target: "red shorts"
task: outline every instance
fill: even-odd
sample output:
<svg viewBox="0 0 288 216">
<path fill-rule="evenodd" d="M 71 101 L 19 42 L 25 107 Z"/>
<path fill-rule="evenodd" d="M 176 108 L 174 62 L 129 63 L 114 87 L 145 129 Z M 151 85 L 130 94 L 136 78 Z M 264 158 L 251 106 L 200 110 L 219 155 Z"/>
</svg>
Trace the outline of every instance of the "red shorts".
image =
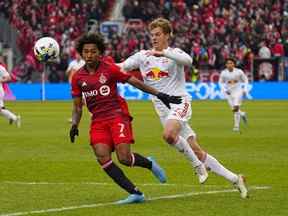
<svg viewBox="0 0 288 216">
<path fill-rule="evenodd" d="M 93 145 L 100 144 L 100 143 L 109 145 L 112 149 L 118 144 L 124 143 L 129 144 L 135 143 L 134 142 L 132 127 L 131 120 L 129 117 L 122 117 L 120 116 L 115 118 L 107 120 L 102 121 L 98 121 L 96 120 L 92 121 L 90 128 L 90 144 Z"/>
</svg>

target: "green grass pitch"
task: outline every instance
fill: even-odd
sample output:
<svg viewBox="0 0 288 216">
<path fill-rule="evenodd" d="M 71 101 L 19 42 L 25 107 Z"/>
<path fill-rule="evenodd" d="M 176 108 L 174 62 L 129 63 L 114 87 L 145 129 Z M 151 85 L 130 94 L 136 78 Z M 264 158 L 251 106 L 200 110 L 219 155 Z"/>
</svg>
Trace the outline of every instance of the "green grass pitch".
<svg viewBox="0 0 288 216">
<path fill-rule="evenodd" d="M 178 215 L 213 216 L 217 215 L 226 216 L 288 216 L 288 101 L 245 101 L 243 108 L 248 113 L 249 123 L 245 128 L 242 124 L 242 134 L 232 133 L 232 115 L 226 101 L 193 101 L 193 112 L 191 124 L 197 133 L 202 147 L 233 171 L 245 174 L 250 190 L 250 198 L 245 200 L 241 199 L 238 192 L 232 191 L 233 187 L 224 179 L 211 173 L 205 185 L 199 185 L 196 177 L 188 161 L 174 149 L 165 144 L 161 137 L 161 126 L 150 102 L 129 102 L 130 111 L 134 117 L 133 124 L 136 142 L 132 149 L 146 156 L 153 155 L 166 171 L 168 178 L 167 184 L 161 186 L 149 171 L 139 168 L 128 168 L 120 165 L 129 177 L 145 194 L 148 201 L 142 204 L 119 206 L 111 203 L 127 196 L 125 192 L 113 183 L 100 168 L 96 161 L 88 143 L 89 114 L 85 110 L 80 127 L 80 135 L 74 144 L 70 144 L 68 136 L 69 128 L 68 118 L 71 112 L 71 102 L 57 102 L 7 102 L 6 107 L 22 115 L 23 128 L 17 129 L 15 125 L 8 125 L 7 121 L 1 117 L 0 126 L 0 216 L 33 215 L 81 216 L 104 215 L 110 216 L 135 215 L 140 216 L 144 215 L 171 216 Z"/>
</svg>

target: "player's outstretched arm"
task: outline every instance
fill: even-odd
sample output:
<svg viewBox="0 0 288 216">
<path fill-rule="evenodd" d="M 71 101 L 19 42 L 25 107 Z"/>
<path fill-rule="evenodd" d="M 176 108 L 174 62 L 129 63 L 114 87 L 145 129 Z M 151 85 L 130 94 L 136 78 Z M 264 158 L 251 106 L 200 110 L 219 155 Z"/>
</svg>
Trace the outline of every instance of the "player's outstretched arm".
<svg viewBox="0 0 288 216">
<path fill-rule="evenodd" d="M 78 136 L 79 134 L 78 126 L 80 122 L 82 115 L 82 98 L 80 97 L 75 97 L 73 101 L 72 119 L 72 124 L 69 135 L 70 135 L 70 140 L 73 144 L 75 140 L 75 136 Z"/>
<path fill-rule="evenodd" d="M 159 99 L 170 109 L 170 103 L 179 104 L 183 101 L 182 100 L 180 96 L 173 96 L 160 92 L 153 88 L 143 83 L 143 82 L 132 76 L 127 81 L 128 83 L 141 90 L 147 93 L 154 95 Z"/>
</svg>

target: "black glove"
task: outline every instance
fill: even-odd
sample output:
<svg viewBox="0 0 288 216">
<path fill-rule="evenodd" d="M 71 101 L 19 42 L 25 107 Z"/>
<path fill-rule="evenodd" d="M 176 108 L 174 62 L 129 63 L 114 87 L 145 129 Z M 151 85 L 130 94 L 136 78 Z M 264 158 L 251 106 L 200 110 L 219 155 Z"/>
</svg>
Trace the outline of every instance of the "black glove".
<svg viewBox="0 0 288 216">
<path fill-rule="evenodd" d="M 79 131 L 76 125 L 72 125 L 71 129 L 70 130 L 70 140 L 73 144 L 75 140 L 75 136 L 79 136 Z"/>
<path fill-rule="evenodd" d="M 173 96 L 160 92 L 156 95 L 158 99 L 160 99 L 170 110 L 171 106 L 170 108 L 170 103 L 176 104 L 180 104 L 182 101 L 181 97 L 179 96 Z"/>
</svg>

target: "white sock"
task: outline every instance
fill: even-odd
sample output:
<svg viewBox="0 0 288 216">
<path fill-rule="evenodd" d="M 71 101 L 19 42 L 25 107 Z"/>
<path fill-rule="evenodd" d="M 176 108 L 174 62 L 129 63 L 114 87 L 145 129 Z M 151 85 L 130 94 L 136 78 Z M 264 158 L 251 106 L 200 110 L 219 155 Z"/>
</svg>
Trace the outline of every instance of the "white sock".
<svg viewBox="0 0 288 216">
<path fill-rule="evenodd" d="M 204 162 L 205 166 L 211 169 L 211 171 L 212 171 L 218 175 L 222 176 L 228 180 L 229 181 L 233 183 L 234 183 L 238 180 L 238 176 L 234 173 L 227 169 L 216 159 L 212 156 L 207 153 L 207 154 L 206 158 Z"/>
<path fill-rule="evenodd" d="M 18 120 L 17 119 L 17 116 L 8 110 L 6 109 L 1 109 L 0 113 L 6 118 L 9 120 L 12 119 L 14 121 Z"/>
<path fill-rule="evenodd" d="M 234 112 L 234 126 L 235 128 L 239 128 L 240 126 L 240 119 L 241 117 L 239 112 Z"/>
<path fill-rule="evenodd" d="M 189 161 L 191 161 L 193 167 L 196 167 L 202 164 L 202 162 L 198 159 L 196 155 L 192 149 L 189 144 L 183 137 L 179 136 L 177 141 L 174 145 L 178 150 L 180 152 L 184 154 Z"/>
<path fill-rule="evenodd" d="M 246 113 L 240 110 L 239 109 L 240 116 L 245 116 Z"/>
</svg>

